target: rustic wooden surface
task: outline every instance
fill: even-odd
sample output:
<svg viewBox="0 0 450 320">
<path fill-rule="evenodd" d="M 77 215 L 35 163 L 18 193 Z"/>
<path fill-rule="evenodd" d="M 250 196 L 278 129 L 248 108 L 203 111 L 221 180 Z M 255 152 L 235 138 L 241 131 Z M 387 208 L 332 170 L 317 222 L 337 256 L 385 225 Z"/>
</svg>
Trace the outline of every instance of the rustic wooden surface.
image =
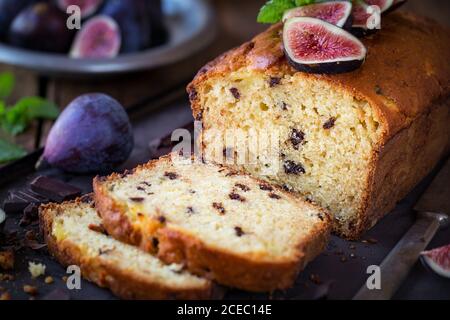
<svg viewBox="0 0 450 320">
<path fill-rule="evenodd" d="M 44 95 L 56 103 L 62 108 L 79 95 L 90 92 L 102 92 L 112 95 L 126 107 L 138 104 L 145 106 L 147 100 L 162 93 L 183 85 L 189 81 L 201 66 L 222 52 L 245 41 L 266 28 L 266 25 L 256 24 L 256 15 L 265 0 L 210 0 L 216 10 L 218 33 L 217 39 L 208 47 L 189 59 L 167 67 L 145 72 L 100 79 L 85 79 L 81 80 L 56 78 L 43 80 L 36 74 L 23 69 L 15 68 L 10 66 L 0 65 L 0 71 L 13 71 L 17 77 L 17 87 L 13 98 L 29 95 Z M 450 27 L 450 0 L 411 0 L 402 9 L 431 17 Z M 44 144 L 46 135 L 52 123 L 44 123 L 42 127 L 37 125 L 32 126 L 26 133 L 17 138 L 17 142 L 31 150 Z M 36 141 L 39 134 L 41 138 Z"/>
</svg>

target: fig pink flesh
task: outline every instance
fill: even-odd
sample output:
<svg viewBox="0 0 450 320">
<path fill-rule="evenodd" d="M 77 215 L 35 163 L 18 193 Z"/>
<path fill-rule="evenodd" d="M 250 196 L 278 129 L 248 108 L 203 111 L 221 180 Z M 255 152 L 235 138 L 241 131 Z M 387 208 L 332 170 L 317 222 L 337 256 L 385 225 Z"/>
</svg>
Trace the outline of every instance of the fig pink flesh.
<svg viewBox="0 0 450 320">
<path fill-rule="evenodd" d="M 117 27 L 107 21 L 102 21 L 99 19 L 93 19 L 80 31 L 81 34 L 78 40 L 79 50 L 80 56 L 84 58 L 107 58 L 116 56 L 120 46 L 120 34 Z"/>
<path fill-rule="evenodd" d="M 346 6 L 340 3 L 332 4 L 325 4 L 327 5 L 322 4 L 312 5 L 301 7 L 298 11 L 293 13 L 291 17 L 308 17 L 317 18 L 328 22 L 332 24 L 336 24 L 343 18 L 346 13 Z"/>
<path fill-rule="evenodd" d="M 321 61 L 334 60 L 343 57 L 359 57 L 362 53 L 361 47 L 356 43 L 350 39 L 334 34 L 328 30 L 322 25 L 303 23 L 298 23 L 298 24 L 289 29 L 288 38 L 290 44 L 297 44 L 291 48 L 295 58 L 304 61 Z"/>
<path fill-rule="evenodd" d="M 371 15 L 368 13 L 367 12 L 367 6 L 361 5 L 356 5 L 358 6 L 354 6 L 352 13 L 353 17 L 353 25 L 358 26 L 366 26 L 368 20 Z"/>
<path fill-rule="evenodd" d="M 441 267 L 441 268 L 450 272 L 450 245 L 448 246 L 429 251 L 422 253 L 429 258 Z"/>
</svg>

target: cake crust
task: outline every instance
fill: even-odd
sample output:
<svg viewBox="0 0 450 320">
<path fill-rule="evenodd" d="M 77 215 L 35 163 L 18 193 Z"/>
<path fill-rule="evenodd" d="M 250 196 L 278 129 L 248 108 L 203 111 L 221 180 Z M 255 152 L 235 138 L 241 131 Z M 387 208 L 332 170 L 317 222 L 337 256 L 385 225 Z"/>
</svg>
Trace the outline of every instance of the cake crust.
<svg viewBox="0 0 450 320">
<path fill-rule="evenodd" d="M 439 161 L 450 152 L 450 63 L 450 32 L 431 20 L 404 13 L 395 13 L 387 16 L 383 21 L 382 30 L 361 40 L 368 49 L 368 56 L 362 67 L 354 72 L 334 75 L 317 75 L 298 72 L 289 65 L 284 55 L 281 38 L 282 24 L 275 25 L 245 44 L 224 54 L 202 68 L 187 89 L 191 102 L 194 117 L 200 121 L 204 112 L 199 95 L 205 82 L 221 78 L 225 75 L 240 70 L 250 70 L 269 78 L 287 76 L 314 81 L 322 81 L 363 101 L 367 101 L 380 123 L 382 130 L 373 150 L 370 163 L 366 169 L 367 181 L 364 191 L 364 196 L 354 220 L 347 231 L 335 225 L 335 233 L 349 239 L 357 239 L 387 213 L 422 179 L 434 168 Z M 214 127 L 214 123 L 207 123 L 206 127 Z"/>
</svg>

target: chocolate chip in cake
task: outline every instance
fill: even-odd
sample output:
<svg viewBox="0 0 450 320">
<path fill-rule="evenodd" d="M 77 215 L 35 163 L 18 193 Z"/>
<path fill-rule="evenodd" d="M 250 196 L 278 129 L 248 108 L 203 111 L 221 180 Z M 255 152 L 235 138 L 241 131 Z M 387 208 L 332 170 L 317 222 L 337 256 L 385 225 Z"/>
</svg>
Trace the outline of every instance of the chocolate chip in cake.
<svg viewBox="0 0 450 320">
<path fill-rule="evenodd" d="M 277 77 L 270 77 L 269 82 L 269 86 L 272 88 L 280 84 L 281 82 L 281 78 Z"/>
<path fill-rule="evenodd" d="M 267 184 L 260 184 L 259 186 L 261 190 L 266 191 L 273 191 L 273 187 Z"/>
<path fill-rule="evenodd" d="M 240 201 L 241 202 L 245 202 L 246 200 L 246 199 L 238 194 L 233 192 L 229 194 L 229 198 L 232 200 Z"/>
<path fill-rule="evenodd" d="M 289 108 L 290 107 L 287 103 L 283 102 L 282 101 L 281 108 L 283 111 L 287 111 Z"/>
<path fill-rule="evenodd" d="M 303 131 L 293 128 L 290 136 L 290 140 L 294 148 L 294 149 L 298 150 L 299 146 L 299 145 L 303 143 L 305 139 L 305 134 Z"/>
<path fill-rule="evenodd" d="M 147 186 L 147 187 L 151 187 L 152 185 L 150 183 L 143 181 L 145 182 L 141 182 L 141 184 Z"/>
<path fill-rule="evenodd" d="M 179 178 L 179 175 L 173 172 L 165 172 L 164 176 L 170 179 L 171 180 L 175 180 Z"/>
<path fill-rule="evenodd" d="M 143 202 L 145 199 L 146 198 L 138 197 L 131 197 L 130 200 L 134 202 Z"/>
<path fill-rule="evenodd" d="M 323 126 L 323 128 L 327 130 L 332 128 L 334 127 L 336 122 L 336 118 L 335 117 L 331 117 Z"/>
<path fill-rule="evenodd" d="M 286 184 L 283 184 L 282 187 L 284 191 L 289 192 L 293 192 L 294 190 L 293 188 Z"/>
<path fill-rule="evenodd" d="M 235 232 L 238 237 L 243 237 L 241 236 L 245 235 L 245 233 L 242 228 L 237 226 L 237 227 L 234 228 Z"/>
<path fill-rule="evenodd" d="M 274 193 L 270 193 L 269 196 L 272 200 L 273 199 L 277 200 L 281 199 L 281 195 L 280 197 L 279 195 Z"/>
<path fill-rule="evenodd" d="M 99 249 L 98 252 L 100 256 L 109 254 L 110 253 L 114 251 L 114 249 L 112 248 L 107 248 L 105 249 Z"/>
<path fill-rule="evenodd" d="M 219 211 L 220 215 L 224 215 L 226 211 L 225 210 L 222 203 L 220 203 L 214 202 L 213 204 L 213 208 Z"/>
<path fill-rule="evenodd" d="M 241 95 L 238 89 L 234 87 L 230 89 L 230 91 L 234 98 L 238 100 L 241 98 Z"/>
<path fill-rule="evenodd" d="M 92 195 L 90 194 L 86 195 L 83 195 L 85 196 L 81 197 L 80 201 L 83 203 L 89 204 L 93 203 L 93 199 L 94 200 Z"/>
<path fill-rule="evenodd" d="M 293 161 L 289 160 L 288 160 L 284 162 L 284 170 L 286 174 L 295 174 L 295 175 L 307 173 L 306 172 L 304 168 L 301 164 L 298 164 Z"/>
<path fill-rule="evenodd" d="M 235 185 L 236 187 L 241 189 L 242 191 L 247 192 L 251 190 L 248 186 L 245 185 L 240 183 L 236 183 Z"/>
<path fill-rule="evenodd" d="M 144 188 L 140 186 L 139 186 L 135 188 L 139 191 L 145 191 L 145 188 Z"/>
<path fill-rule="evenodd" d="M 195 209 L 194 211 L 193 207 L 189 206 L 187 209 L 187 213 L 190 214 L 194 214 L 195 213 Z"/>
<path fill-rule="evenodd" d="M 162 216 L 160 216 L 157 218 L 158 220 L 161 224 L 165 224 L 167 221 L 166 217 L 161 215 Z"/>
<path fill-rule="evenodd" d="M 152 245 L 153 249 L 157 251 L 159 246 L 159 242 L 158 238 L 154 237 L 151 240 Z"/>
</svg>

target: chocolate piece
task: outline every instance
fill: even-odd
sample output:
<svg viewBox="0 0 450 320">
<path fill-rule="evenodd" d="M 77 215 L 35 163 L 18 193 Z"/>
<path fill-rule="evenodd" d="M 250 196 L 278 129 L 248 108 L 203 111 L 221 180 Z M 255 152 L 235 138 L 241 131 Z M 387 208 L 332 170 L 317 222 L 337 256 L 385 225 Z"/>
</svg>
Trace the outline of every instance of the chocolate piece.
<svg viewBox="0 0 450 320">
<path fill-rule="evenodd" d="M 245 198 L 236 193 L 231 193 L 230 192 L 229 197 L 232 200 L 236 200 L 241 202 L 245 202 L 246 200 Z"/>
<path fill-rule="evenodd" d="M 332 117 L 323 125 L 323 128 L 327 130 L 333 128 L 335 126 L 336 118 Z"/>
<path fill-rule="evenodd" d="M 58 180 L 44 176 L 42 176 L 37 178 L 30 184 L 31 190 L 56 202 L 61 202 L 73 199 L 81 195 L 81 190 L 74 186 L 70 185 Z"/>
<path fill-rule="evenodd" d="M 19 223 L 20 226 L 23 227 L 27 226 L 34 222 L 38 220 L 38 213 L 39 205 L 37 204 L 31 203 L 23 210 L 23 215 Z"/>
<path fill-rule="evenodd" d="M 145 199 L 141 197 L 133 197 L 129 199 L 132 201 L 135 202 L 144 202 Z"/>
<path fill-rule="evenodd" d="M 225 212 L 225 208 L 224 208 L 222 203 L 218 203 L 214 202 L 213 204 L 213 208 L 217 210 L 218 210 L 220 215 L 225 215 L 226 211 Z"/>
<path fill-rule="evenodd" d="M 267 184 L 260 184 L 260 189 L 264 191 L 273 191 L 273 187 Z"/>
<path fill-rule="evenodd" d="M 277 77 L 270 77 L 269 82 L 269 86 L 272 88 L 280 84 L 281 82 L 281 78 Z"/>
<path fill-rule="evenodd" d="M 306 172 L 304 168 L 301 164 L 298 164 L 293 161 L 289 160 L 288 160 L 284 162 L 284 170 L 286 174 L 295 174 L 295 175 L 307 173 Z"/>
<path fill-rule="evenodd" d="M 242 190 L 242 191 L 247 192 L 251 190 L 249 187 L 243 184 L 238 183 L 234 185 Z"/>
<path fill-rule="evenodd" d="M 281 199 L 281 196 L 278 195 L 274 193 L 270 193 L 269 196 L 272 200 L 273 199 L 277 200 Z"/>
<path fill-rule="evenodd" d="M 294 149 L 297 150 L 299 149 L 299 145 L 303 143 L 305 138 L 305 134 L 303 131 L 295 129 L 293 129 L 290 136 L 290 140 L 292 144 Z"/>
<path fill-rule="evenodd" d="M 179 178 L 178 174 L 173 172 L 165 172 L 164 176 L 170 179 L 171 180 L 175 180 Z"/>
<path fill-rule="evenodd" d="M 3 205 L 5 212 L 12 213 L 19 213 L 23 211 L 30 203 L 39 204 L 50 202 L 48 199 L 37 194 L 30 190 L 16 191 L 9 192 L 8 198 L 4 201 L 4 205 Z"/>
<path fill-rule="evenodd" d="M 234 228 L 237 236 L 239 237 L 243 237 L 241 236 L 245 235 L 245 233 L 242 228 L 237 226 L 237 227 Z"/>
<path fill-rule="evenodd" d="M 234 87 L 230 89 L 230 91 L 235 99 L 239 100 L 241 96 L 239 90 L 236 88 Z"/>
</svg>

